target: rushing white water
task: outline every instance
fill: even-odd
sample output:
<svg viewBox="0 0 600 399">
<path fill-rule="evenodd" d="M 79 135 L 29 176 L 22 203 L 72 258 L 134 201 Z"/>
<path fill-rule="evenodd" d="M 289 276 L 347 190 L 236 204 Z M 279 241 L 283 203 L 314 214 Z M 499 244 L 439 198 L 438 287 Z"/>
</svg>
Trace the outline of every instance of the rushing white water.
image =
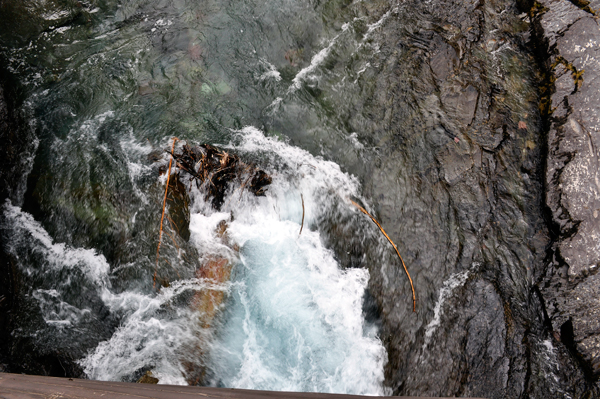
<svg viewBox="0 0 600 399">
<path fill-rule="evenodd" d="M 257 129 L 247 128 L 241 132 L 242 143 L 236 148 L 241 152 L 261 150 L 273 158 L 278 158 L 279 172 L 271 170 L 275 177 L 267 197 L 256 200 L 248 198 L 229 227 L 229 235 L 240 247 L 240 262 L 236 269 L 231 301 L 222 334 L 214 341 L 211 350 L 211 365 L 222 385 L 243 388 L 355 393 L 362 394 L 382 394 L 383 370 L 386 355 L 381 343 L 365 324 L 362 312 L 362 298 L 368 279 L 368 272 L 364 269 L 340 269 L 332 252 L 323 246 L 318 230 L 311 228 L 322 212 L 327 212 L 332 205 L 326 198 L 334 192 L 340 201 L 344 195 L 356 193 L 358 186 L 354 179 L 340 171 L 336 164 L 312 157 L 306 152 L 265 137 Z M 306 210 L 304 230 L 299 234 L 302 213 L 300 197 L 302 192 Z M 286 172 L 281 170 L 282 164 L 290 167 Z"/>
<path fill-rule="evenodd" d="M 319 220 L 333 212 L 351 213 L 356 211 L 346 204 L 346 197 L 358 194 L 359 185 L 356 179 L 342 172 L 339 166 L 272 138 L 253 128 L 246 128 L 236 133 L 229 147 L 238 154 L 259 159 L 273 179 L 265 197 L 257 197 L 232 187 L 221 212 L 214 211 L 197 190 L 192 192 L 190 238 L 202 258 L 217 254 L 228 258 L 234 265 L 231 281 L 218 285 L 201 278 L 181 279 L 156 293 L 139 290 L 114 291 L 110 283 L 110 268 L 105 258 L 93 250 L 74 248 L 58 243 L 28 214 L 9 204 L 4 207 L 4 228 L 11 231 L 12 242 L 7 246 L 12 253 L 44 258 L 42 270 L 27 270 L 30 275 L 61 271 L 71 277 L 69 270 L 76 270 L 78 277 L 68 278 L 65 283 L 38 289 L 33 293 L 47 324 L 53 328 L 67 329 L 82 326 L 95 316 L 90 308 L 70 295 L 69 284 L 86 284 L 121 323 L 108 339 L 102 342 L 79 362 L 90 378 L 104 380 L 127 380 L 148 369 L 163 383 L 185 384 L 189 366 L 206 369 L 207 383 L 219 386 L 275 390 L 332 392 L 379 395 L 385 394 L 383 370 L 387 356 L 374 328 L 365 323 L 362 302 L 369 275 L 366 269 L 343 269 L 337 262 L 332 251 L 325 247 L 319 232 Z M 207 289 L 223 291 L 226 295 L 218 320 L 211 328 L 200 328 L 198 310 L 189 305 L 189 296 Z M 222 220 L 228 221 L 227 237 L 239 248 L 239 253 L 224 245 L 214 232 Z M 303 231 L 299 234 L 303 213 L 302 198 L 305 210 Z M 129 173 L 139 173 L 139 168 L 129 166 Z"/>
<path fill-rule="evenodd" d="M 8 221 L 2 226 L 11 238 L 6 244 L 8 251 L 22 258 L 37 257 L 43 259 L 42 266 L 37 268 L 33 266 L 33 262 L 23 263 L 29 266 L 23 271 L 29 276 L 38 276 L 53 273 L 59 273 L 64 270 L 75 270 L 79 271 L 100 288 L 104 288 L 109 285 L 107 277 L 109 266 L 103 256 L 97 254 L 94 250 L 82 249 L 73 249 L 64 244 L 55 244 L 50 236 L 38 222 L 29 214 L 21 211 L 18 207 L 12 206 L 8 200 L 4 205 L 4 216 Z M 63 286 L 71 281 L 62 281 Z"/>
</svg>

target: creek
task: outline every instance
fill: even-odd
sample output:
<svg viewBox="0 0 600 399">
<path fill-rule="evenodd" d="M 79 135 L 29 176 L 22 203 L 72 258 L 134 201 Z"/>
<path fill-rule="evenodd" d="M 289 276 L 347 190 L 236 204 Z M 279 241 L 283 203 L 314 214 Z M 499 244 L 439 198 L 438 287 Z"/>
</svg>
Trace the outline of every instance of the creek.
<svg viewBox="0 0 600 399">
<path fill-rule="evenodd" d="M 452 1 L 128 0 L 43 0 L 34 2 L 0 1 L 0 55 L 21 124 L 22 149 L 1 209 L 0 226 L 8 282 L 4 287 L 7 334 L 1 361 L 7 371 L 135 382 L 148 371 L 162 383 L 186 385 L 185 370 L 198 369 L 202 385 L 256 389 L 387 395 L 514 397 L 578 397 L 594 390 L 575 357 L 551 335 L 538 287 L 551 237 L 543 207 L 544 122 L 538 109 L 540 76 L 529 46 L 530 18 L 512 1 Z M 264 197 L 255 197 L 232 185 L 220 210 L 214 210 L 196 187 L 191 189 L 185 208 L 169 203 L 158 263 L 157 249 L 171 139 L 216 145 L 258 165 L 274 178 Z M 200 326 L 190 299 L 203 289 L 223 292 L 226 297 L 212 326 Z M 197 277 L 196 270 L 212 256 L 226 257 L 233 265 L 230 281 L 218 284 Z M 371 220 L 350 204 L 349 198 L 360 202 L 379 220 L 403 256 L 416 287 L 417 311 L 413 313 L 410 284 L 395 252 Z M 222 220 L 228 222 L 228 235 L 240 252 L 223 245 L 214 231 Z"/>
</svg>

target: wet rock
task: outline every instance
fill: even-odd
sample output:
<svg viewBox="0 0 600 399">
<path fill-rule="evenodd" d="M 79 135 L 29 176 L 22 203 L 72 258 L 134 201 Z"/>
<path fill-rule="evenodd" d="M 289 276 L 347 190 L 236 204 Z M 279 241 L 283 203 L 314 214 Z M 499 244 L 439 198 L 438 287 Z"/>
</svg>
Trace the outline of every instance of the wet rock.
<svg viewBox="0 0 600 399">
<path fill-rule="evenodd" d="M 18 112 L 18 102 L 17 95 L 18 89 L 6 83 L 12 77 L 5 75 L 4 71 L 0 70 L 0 140 L 2 149 L 0 153 L 0 201 L 2 204 L 7 197 L 14 201 L 18 198 L 20 193 L 24 190 L 24 183 L 21 178 L 23 172 L 29 165 L 29 160 L 25 159 L 22 155 L 34 148 L 32 134 L 28 129 Z"/>
<path fill-rule="evenodd" d="M 155 89 L 152 87 L 150 83 L 144 83 L 138 86 L 138 93 L 140 96 L 144 96 L 149 95 L 155 93 Z"/>
<path fill-rule="evenodd" d="M 430 60 L 430 65 L 435 78 L 439 81 L 443 82 L 454 73 L 459 61 L 458 56 L 454 48 L 445 42 L 440 38 L 438 38 L 438 42 L 435 51 L 434 51 Z"/>
<path fill-rule="evenodd" d="M 31 3 L 27 3 L 20 1 L 8 0 L 4 0 L 0 2 L 0 24 L 3 28 L 3 33 L 8 37 L 19 40 L 26 43 L 33 37 L 43 32 L 51 32 L 59 28 L 72 24 L 88 24 L 94 13 L 95 4 L 89 2 L 48 0 Z"/>
<path fill-rule="evenodd" d="M 349 131 L 360 131 L 380 146 L 375 157 L 382 163 L 373 162 L 362 177 L 381 224 L 400 249 L 416 286 L 417 314 L 410 307 L 410 287 L 401 269 L 388 254 L 368 253 L 366 262 L 370 269 L 369 291 L 377 303 L 389 361 L 386 367 L 386 382 L 398 395 L 477 396 L 492 398 L 544 397 L 549 398 L 578 397 L 597 394 L 593 382 L 587 379 L 578 361 L 552 333 L 536 283 L 544 275 L 550 238 L 543 212 L 544 156 L 545 140 L 539 108 L 536 72 L 530 66 L 534 59 L 525 49 L 532 33 L 528 31 L 528 21 L 512 1 L 458 2 L 440 0 L 431 3 L 408 2 L 398 16 L 398 32 L 387 26 L 387 43 L 402 43 L 402 47 L 384 45 L 371 62 L 379 67 L 377 89 L 366 105 L 362 118 L 351 118 Z M 406 22 L 416 14 L 420 18 L 417 29 Z M 574 90 L 571 70 L 565 69 L 570 80 L 569 94 Z"/>
<path fill-rule="evenodd" d="M 152 372 L 150 371 L 146 371 L 146 372 L 142 377 L 137 380 L 137 383 L 154 384 L 158 384 L 159 380 L 158 378 L 153 377 Z"/>
<path fill-rule="evenodd" d="M 598 333 L 600 330 L 600 275 L 595 275 L 586 279 L 578 285 L 576 290 L 572 290 L 566 297 L 567 301 L 563 305 L 565 311 L 563 314 L 572 314 L 572 322 L 574 339 L 577 344 L 578 350 L 584 355 L 585 359 L 589 362 L 594 373 L 600 373 L 600 361 L 597 355 L 600 350 L 600 337 Z"/>
<path fill-rule="evenodd" d="M 8 112 L 6 102 L 4 98 L 4 93 L 2 87 L 0 87 L 0 130 L 1 128 L 3 132 L 4 131 L 9 128 L 8 127 Z"/>
<path fill-rule="evenodd" d="M 470 153 L 458 150 L 454 147 L 447 147 L 443 154 L 440 154 L 444 170 L 444 178 L 448 184 L 452 184 L 456 183 L 460 179 L 462 175 L 472 167 L 473 163 Z"/>
<path fill-rule="evenodd" d="M 474 285 L 472 293 L 467 297 L 468 301 L 460 317 L 465 319 L 464 323 L 459 321 L 467 330 L 465 348 L 465 360 L 472 372 L 467 376 L 465 395 L 474 397 L 490 395 L 490 386 L 504 391 L 507 387 L 510 367 L 509 366 L 510 360 L 505 354 L 505 344 L 507 337 L 507 328 L 502 301 L 495 289 L 489 282 L 477 281 Z"/>
<path fill-rule="evenodd" d="M 18 111 L 20 103 L 18 94 L 19 90 L 14 79 L 0 66 L 0 200 L 0 204 L 4 204 L 7 199 L 18 204 L 24 187 L 24 182 L 22 177 L 29 165 L 27 154 L 34 149 L 32 133 L 27 127 Z M 44 369 L 44 363 L 47 359 L 46 367 L 51 367 L 59 362 L 54 355 L 38 356 L 29 353 L 25 354 L 18 345 L 18 338 L 13 333 L 22 304 L 19 299 L 19 293 L 22 283 L 20 274 L 17 269 L 15 259 L 8 252 L 2 240 L 0 240 L 0 363 L 5 372 L 20 372 L 27 369 L 24 363 L 32 366 L 31 370 L 39 371 Z"/>
<path fill-rule="evenodd" d="M 563 35 L 564 32 L 568 30 L 570 26 L 580 19 L 588 17 L 584 11 L 578 8 L 569 1 L 567 0 L 552 0 L 550 1 L 541 1 L 539 2 L 543 9 L 544 14 L 540 21 L 544 31 L 544 36 L 549 40 L 548 44 L 552 47 L 556 44 L 556 40 Z"/>
<path fill-rule="evenodd" d="M 546 201 L 557 229 L 558 239 L 553 247 L 554 255 L 542 287 L 542 292 L 554 331 L 562 331 L 562 340 L 575 353 L 584 359 L 589 371 L 596 375 L 600 375 L 600 326 L 597 319 L 600 314 L 600 277 L 595 274 L 600 263 L 600 166 L 598 148 L 600 141 L 600 57 L 598 50 L 600 44 L 600 27 L 593 15 L 574 1 L 540 1 L 547 11 L 540 15 L 540 23 L 548 43 L 555 91 L 551 98 L 552 112 L 549 134 L 546 181 L 547 185 Z"/>
<path fill-rule="evenodd" d="M 189 197 L 186 188 L 179 175 L 174 175 L 169 181 L 169 187 L 167 197 L 170 204 L 168 211 L 170 217 L 170 221 L 180 237 L 187 242 L 190 238 L 189 221 L 190 223 L 189 204 Z"/>
<path fill-rule="evenodd" d="M 471 85 L 469 85 L 465 88 L 455 88 L 451 91 L 448 91 L 442 95 L 442 101 L 446 108 L 447 108 L 456 115 L 458 120 L 464 128 L 470 125 L 474 117 L 478 99 L 479 93 L 477 89 Z"/>
<path fill-rule="evenodd" d="M 472 139 L 485 150 L 490 151 L 494 151 L 502 142 L 504 138 L 505 133 L 503 127 L 499 127 L 484 133 L 473 133 Z"/>
<path fill-rule="evenodd" d="M 447 338 L 443 338 L 433 324 L 429 324 L 426 331 L 430 334 L 430 341 L 444 341 L 436 346 L 444 353 L 452 353 L 461 360 L 455 363 L 449 363 L 446 356 L 437 356 L 426 349 L 429 345 L 424 343 L 420 357 L 434 378 L 425 380 L 410 378 L 408 384 L 416 384 L 422 395 L 452 395 L 459 391 L 466 397 L 491 397 L 500 396 L 507 387 L 510 368 L 509 359 L 505 354 L 507 337 L 507 330 L 502 299 L 492 284 L 483 280 L 474 279 L 456 288 L 454 294 L 462 298 L 452 307 L 442 305 L 440 311 L 451 324 L 452 334 Z M 439 381 L 453 382 L 440 390 Z M 456 380 L 456 376 L 464 374 L 464 380 L 460 382 Z"/>
<path fill-rule="evenodd" d="M 4 93 L 2 88 L 0 85 L 0 137 L 4 138 L 10 134 L 9 129 L 10 129 L 8 111 L 6 102 L 4 98 Z M 7 196 L 6 189 L 6 175 L 10 169 L 3 165 L 0 171 L 2 179 L 2 184 L 0 184 L 0 190 L 2 190 L 0 193 L 0 200 L 4 200 Z M 10 149 L 3 146 L 5 149 L 5 151 L 10 151 Z M 2 157 L 4 164 L 4 160 L 6 156 Z"/>
</svg>

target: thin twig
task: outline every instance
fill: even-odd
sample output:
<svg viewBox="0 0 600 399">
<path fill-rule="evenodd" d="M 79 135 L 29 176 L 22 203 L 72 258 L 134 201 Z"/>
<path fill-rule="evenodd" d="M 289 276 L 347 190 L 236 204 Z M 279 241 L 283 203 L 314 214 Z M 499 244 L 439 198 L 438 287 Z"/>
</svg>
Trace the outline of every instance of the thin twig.
<svg viewBox="0 0 600 399">
<path fill-rule="evenodd" d="M 172 154 L 169 163 L 167 178 L 163 203 L 161 220 L 160 223 L 159 237 L 157 249 L 156 264 L 153 279 L 153 288 L 155 288 L 157 271 L 159 259 L 159 252 L 161 244 L 163 229 L 163 223 L 165 212 L 169 182 L 171 172 L 171 168 L 173 159 L 173 155 Z M 175 144 L 178 139 L 175 136 L 173 139 L 171 154 L 174 152 L 174 148 Z"/>
<path fill-rule="evenodd" d="M 378 221 L 368 212 L 361 206 L 352 200 L 350 198 L 350 202 L 362 212 L 371 218 L 372 221 L 376 224 L 395 250 L 397 254 L 400 259 L 410 283 L 412 292 L 413 304 L 413 312 L 416 312 L 416 299 L 414 287 L 413 282 L 405 264 L 395 244 L 394 243 L 384 230 Z"/>
<path fill-rule="evenodd" d="M 302 217 L 301 229 L 300 230 L 299 235 L 300 237 L 303 228 L 305 213 L 305 207 L 302 193 L 301 195 L 302 207 L 303 210 Z"/>
<path fill-rule="evenodd" d="M 252 175 L 249 175 L 245 180 L 240 187 L 240 195 L 238 199 L 238 201 L 240 201 L 242 197 L 243 191 L 243 189 L 250 180 L 252 177 Z"/>
<path fill-rule="evenodd" d="M 243 189 L 252 176 L 251 174 L 241 185 L 242 186 L 237 187 L 227 201 L 224 206 L 226 208 L 229 203 L 234 196 L 235 193 L 239 190 L 240 190 L 240 194 L 238 199 L 238 203 L 241 199 L 243 194 Z M 243 173 L 247 173 L 248 169 L 252 166 L 250 165 L 249 165 L 244 169 Z M 240 180 L 241 182 L 241 178 L 240 176 Z"/>
<path fill-rule="evenodd" d="M 180 235 L 181 235 L 177 226 L 173 220 L 168 216 L 170 215 L 166 215 L 167 219 L 170 223 L 174 230 Z"/>
<path fill-rule="evenodd" d="M 180 249 L 173 236 L 174 235 L 172 235 L 166 230 L 163 231 L 170 237 L 173 242 L 173 243 L 177 249 L 178 250 Z"/>
</svg>

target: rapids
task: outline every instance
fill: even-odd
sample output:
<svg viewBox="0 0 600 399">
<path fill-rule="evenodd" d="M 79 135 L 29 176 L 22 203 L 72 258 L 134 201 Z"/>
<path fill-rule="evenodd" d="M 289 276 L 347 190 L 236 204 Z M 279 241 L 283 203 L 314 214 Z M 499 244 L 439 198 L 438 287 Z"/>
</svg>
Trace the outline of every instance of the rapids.
<svg viewBox="0 0 600 399">
<path fill-rule="evenodd" d="M 149 372 L 165 384 L 185 384 L 192 368 L 205 386 L 386 395 L 475 396 L 494 398 L 576 397 L 598 393 L 597 383 L 549 326 L 539 288 L 552 236 L 543 208 L 544 120 L 539 111 L 540 69 L 532 55 L 534 11 L 523 1 L 283 0 L 0 0 L 0 80 L 10 119 L 1 194 L 0 370 L 132 382 Z M 258 165 L 274 178 L 264 197 L 248 196 L 239 185 L 230 187 L 221 210 L 215 211 L 193 184 L 184 207 L 170 192 L 160 258 L 156 257 L 171 138 L 196 144 L 210 142 Z M 354 198 L 376 216 L 401 251 L 416 286 L 417 312 L 413 313 L 410 286 L 392 248 L 369 218 L 349 204 Z M 225 298 L 213 324 L 201 327 L 199 311 L 190 305 L 196 292 L 221 291 Z M 215 255 L 233 264 L 231 279 L 220 285 L 197 276 L 195 271 Z M 214 231 L 221 221 L 228 222 L 227 235 L 239 252 L 223 244 Z"/>
</svg>

